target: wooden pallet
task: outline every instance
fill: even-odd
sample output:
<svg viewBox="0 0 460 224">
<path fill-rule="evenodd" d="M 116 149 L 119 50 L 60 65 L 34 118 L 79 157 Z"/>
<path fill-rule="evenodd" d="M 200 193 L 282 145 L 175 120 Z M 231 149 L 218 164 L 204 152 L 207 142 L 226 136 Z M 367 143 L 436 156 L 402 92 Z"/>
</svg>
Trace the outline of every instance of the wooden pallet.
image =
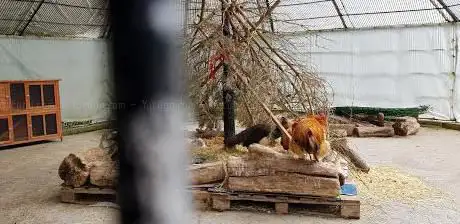
<svg viewBox="0 0 460 224">
<path fill-rule="evenodd" d="M 116 190 L 112 189 L 104 188 L 100 188 L 96 186 L 87 186 L 75 188 L 63 185 L 61 185 L 61 192 L 60 196 L 62 202 L 68 203 L 81 204 L 93 204 L 99 202 L 116 202 Z M 199 185 L 189 186 L 187 189 L 197 191 L 202 191 L 215 186 L 215 184 L 207 184 L 203 185 Z"/>
<path fill-rule="evenodd" d="M 230 210 L 232 201 L 245 201 L 264 202 L 275 203 L 275 210 L 277 214 L 289 214 L 289 205 L 292 204 L 318 205 L 335 206 L 339 207 L 339 216 L 343 218 L 358 219 L 360 218 L 360 199 L 356 196 L 345 196 L 343 195 L 338 198 L 307 196 L 272 194 L 248 193 L 239 192 L 235 193 L 225 192 L 210 192 L 210 202 L 212 209 L 219 211 Z"/>
<path fill-rule="evenodd" d="M 112 189 L 93 187 L 85 187 L 73 188 L 65 186 L 62 186 L 61 191 L 61 201 L 66 203 L 83 204 L 87 205 L 92 204 L 99 202 L 116 202 L 116 190 Z"/>
<path fill-rule="evenodd" d="M 327 205 L 330 206 L 338 206 L 340 211 L 339 216 L 345 218 L 356 219 L 360 219 L 360 199 L 356 196 L 342 196 L 338 198 L 311 196 L 299 195 L 277 194 L 269 194 L 238 192 L 233 192 L 217 191 L 212 188 L 203 189 L 210 186 L 202 186 L 189 188 L 193 196 L 194 204 L 195 208 L 201 210 L 206 210 L 209 208 L 220 211 L 230 210 L 232 201 L 244 201 L 263 202 L 274 203 L 276 213 L 281 214 L 289 214 L 289 204 Z M 88 187 L 72 188 L 64 186 L 61 189 L 61 201 L 66 203 L 85 204 L 87 205 L 105 201 L 116 202 L 116 190 L 93 187 Z"/>
</svg>

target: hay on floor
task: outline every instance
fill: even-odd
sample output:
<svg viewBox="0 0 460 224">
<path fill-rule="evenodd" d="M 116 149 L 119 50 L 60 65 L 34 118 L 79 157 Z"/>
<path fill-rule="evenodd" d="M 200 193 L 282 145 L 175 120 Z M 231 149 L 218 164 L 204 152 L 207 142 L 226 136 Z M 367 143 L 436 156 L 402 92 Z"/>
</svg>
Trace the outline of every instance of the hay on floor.
<svg viewBox="0 0 460 224">
<path fill-rule="evenodd" d="M 207 147 L 201 148 L 192 148 L 191 153 L 192 157 L 199 158 L 203 159 L 206 162 L 210 162 L 227 160 L 231 156 L 237 156 L 237 157 L 241 156 L 247 152 L 247 148 L 240 145 L 237 145 L 234 150 L 224 148 L 224 137 L 216 137 L 211 139 L 203 139 Z"/>
<path fill-rule="evenodd" d="M 364 198 L 372 199 L 382 201 L 386 200 L 397 201 L 404 203 L 413 203 L 417 201 L 428 199 L 439 198 L 442 196 L 441 191 L 427 185 L 419 178 L 404 172 L 397 168 L 389 166 L 377 166 L 372 168 L 368 174 L 362 173 L 354 174 L 359 191 L 359 194 Z"/>
</svg>

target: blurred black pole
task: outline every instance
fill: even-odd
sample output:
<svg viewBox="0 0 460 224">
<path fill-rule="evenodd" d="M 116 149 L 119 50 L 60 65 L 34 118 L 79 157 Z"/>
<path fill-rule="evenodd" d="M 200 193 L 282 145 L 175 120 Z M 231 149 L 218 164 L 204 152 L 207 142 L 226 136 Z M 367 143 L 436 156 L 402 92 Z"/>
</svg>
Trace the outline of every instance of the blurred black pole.
<svg viewBox="0 0 460 224">
<path fill-rule="evenodd" d="M 179 1 L 165 0 L 112 0 L 110 5 L 112 30 L 110 49 L 111 53 L 111 65 L 117 109 L 114 113 L 116 118 L 116 127 L 119 131 L 120 171 L 118 190 L 121 211 L 122 223 L 159 223 L 172 224 L 187 223 L 190 202 L 185 192 L 187 159 L 186 160 L 184 135 L 182 129 L 183 113 L 181 105 L 182 76 L 180 52 L 180 38 L 183 34 L 180 29 L 182 20 L 179 11 Z"/>
<path fill-rule="evenodd" d="M 226 60 L 223 65 L 223 104 L 224 108 L 223 112 L 224 132 L 224 139 L 226 140 L 230 137 L 235 135 L 235 107 L 234 103 L 235 93 L 234 93 L 231 81 L 232 80 L 229 74 L 229 66 Z M 222 13 L 223 35 L 229 38 L 233 37 L 232 36 L 231 31 L 230 25 L 231 26 L 229 19 L 228 14 L 225 9 L 224 3 L 222 3 Z"/>
</svg>

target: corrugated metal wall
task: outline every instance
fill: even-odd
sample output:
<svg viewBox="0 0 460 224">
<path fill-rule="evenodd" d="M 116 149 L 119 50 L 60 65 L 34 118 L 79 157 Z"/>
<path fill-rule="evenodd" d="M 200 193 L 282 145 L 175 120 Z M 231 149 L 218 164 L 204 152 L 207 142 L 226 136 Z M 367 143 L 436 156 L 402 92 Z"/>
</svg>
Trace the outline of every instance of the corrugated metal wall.
<svg viewBox="0 0 460 224">
<path fill-rule="evenodd" d="M 448 25 L 438 26 L 426 26 L 422 27 L 323 32 L 295 38 L 297 55 L 306 62 L 311 62 L 320 75 L 326 78 L 334 89 L 334 106 L 409 107 L 428 104 L 434 108 L 428 115 L 439 119 L 460 119 L 460 80 L 455 78 L 455 74 L 459 74 L 459 62 L 456 56 L 456 41 L 460 33 L 460 26 Z M 108 104 L 108 66 L 105 40 L 62 40 L 0 37 L 0 79 L 9 79 L 61 78 L 61 97 L 64 121 L 105 119 L 109 108 L 117 105 Z"/>
<path fill-rule="evenodd" d="M 63 117 L 64 121 L 85 120 L 94 120 L 105 119 L 107 113 L 108 101 L 108 58 L 106 44 L 106 40 L 67 40 L 24 38 L 0 37 L 0 79 L 62 79 L 60 89 L 61 101 Z"/>
<path fill-rule="evenodd" d="M 454 79 L 454 86 L 453 93 L 454 97 L 453 102 L 453 106 L 454 116 L 456 120 L 460 122 L 460 78 L 457 76 L 460 75 L 460 68 L 459 49 L 460 25 L 458 29 L 457 27 L 456 35 L 455 54 L 457 60 L 456 62 L 454 72 L 455 70 Z"/>
<path fill-rule="evenodd" d="M 389 28 L 347 31 L 318 32 L 307 36 L 299 36 L 291 38 L 296 43 L 299 54 L 304 62 L 311 62 L 319 74 L 330 82 L 334 89 L 334 106 L 340 106 L 401 107 L 412 107 L 422 105 L 429 105 L 433 108 L 427 116 L 442 119 L 459 119 L 460 112 L 459 103 L 459 91 L 454 92 L 455 73 L 458 61 L 455 55 L 457 34 L 460 26 L 448 24 L 432 26 L 397 28 Z M 458 79 L 455 88 L 459 89 Z"/>
</svg>

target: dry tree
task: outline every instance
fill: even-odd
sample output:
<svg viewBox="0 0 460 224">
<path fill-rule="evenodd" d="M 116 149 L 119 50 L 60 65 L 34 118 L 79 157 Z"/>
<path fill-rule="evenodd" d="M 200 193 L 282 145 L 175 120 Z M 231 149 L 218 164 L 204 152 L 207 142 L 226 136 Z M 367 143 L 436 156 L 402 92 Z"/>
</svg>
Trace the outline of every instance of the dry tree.
<svg viewBox="0 0 460 224">
<path fill-rule="evenodd" d="M 191 19 L 187 31 L 186 46 L 187 56 L 186 60 L 189 73 L 189 92 L 191 100 L 194 104 L 196 110 L 202 111 L 200 119 L 219 120 L 222 116 L 222 89 L 224 84 L 229 86 L 236 91 L 237 120 L 246 126 L 268 121 L 273 118 L 268 115 L 275 109 L 287 112 L 293 116 L 297 116 L 298 112 L 313 113 L 320 111 L 328 111 L 329 107 L 327 83 L 312 71 L 312 67 L 307 63 L 300 63 L 293 55 L 293 49 L 288 38 L 274 31 L 268 23 L 273 22 L 273 11 L 279 5 L 280 0 L 274 1 L 267 5 L 258 0 L 249 0 L 245 1 L 237 0 L 202 0 L 195 6 L 197 10 L 196 17 Z M 219 72 L 226 64 L 230 75 L 224 81 Z"/>
</svg>

